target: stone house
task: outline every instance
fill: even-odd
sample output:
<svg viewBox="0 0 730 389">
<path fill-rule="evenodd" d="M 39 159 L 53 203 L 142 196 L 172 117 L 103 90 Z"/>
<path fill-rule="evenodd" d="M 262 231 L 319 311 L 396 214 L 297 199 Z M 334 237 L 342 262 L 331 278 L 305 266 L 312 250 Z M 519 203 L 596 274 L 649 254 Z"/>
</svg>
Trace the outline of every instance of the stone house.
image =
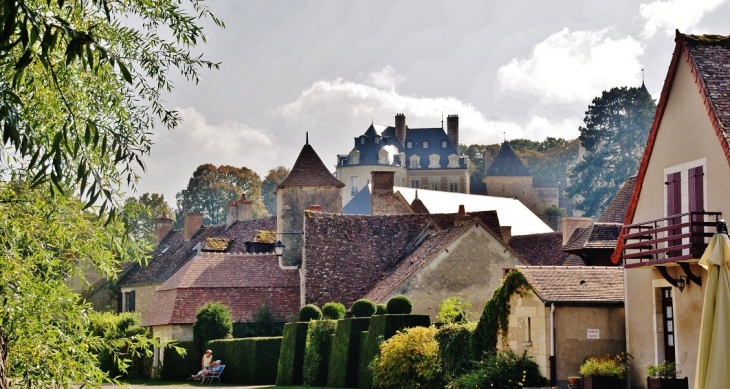
<svg viewBox="0 0 730 389">
<path fill-rule="evenodd" d="M 613 262 L 624 266 L 626 279 L 627 351 L 632 355 L 631 384 L 633 388 L 644 388 L 646 384 L 645 365 L 674 360 L 691 383 L 695 378 L 695 367 L 706 273 L 697 263 L 715 229 L 717 219 L 730 213 L 727 197 L 730 192 L 730 147 L 728 140 L 730 120 L 730 37 L 711 35 L 694 36 L 676 33 L 675 46 L 637 177 L 618 247 L 611 258 Z"/>
</svg>

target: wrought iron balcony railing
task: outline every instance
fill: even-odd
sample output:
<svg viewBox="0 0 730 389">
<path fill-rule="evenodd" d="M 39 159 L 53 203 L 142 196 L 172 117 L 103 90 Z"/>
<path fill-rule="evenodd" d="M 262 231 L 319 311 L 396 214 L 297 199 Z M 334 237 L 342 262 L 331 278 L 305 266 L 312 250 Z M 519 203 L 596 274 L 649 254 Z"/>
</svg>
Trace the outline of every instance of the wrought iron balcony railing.
<svg viewBox="0 0 730 389">
<path fill-rule="evenodd" d="M 649 265 L 658 265 L 683 261 L 690 262 L 698 260 L 701 256 L 714 233 L 721 213 L 717 212 L 704 212 L 700 211 L 673 215 L 664 218 L 623 226 L 623 250 L 622 255 L 624 266 L 628 268 Z"/>
</svg>

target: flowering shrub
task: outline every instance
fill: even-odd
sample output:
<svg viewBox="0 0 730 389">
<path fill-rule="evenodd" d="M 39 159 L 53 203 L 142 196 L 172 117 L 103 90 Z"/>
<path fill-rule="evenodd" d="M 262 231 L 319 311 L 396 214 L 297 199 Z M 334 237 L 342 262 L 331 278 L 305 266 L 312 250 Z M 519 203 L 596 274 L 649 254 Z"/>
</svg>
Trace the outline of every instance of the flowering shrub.
<svg viewBox="0 0 730 389">
<path fill-rule="evenodd" d="M 583 376 L 615 376 L 620 378 L 624 378 L 627 372 L 630 355 L 622 353 L 615 356 L 608 355 L 599 358 L 594 356 L 587 358 L 581 366 L 579 372 Z"/>
<path fill-rule="evenodd" d="M 664 361 L 659 364 L 655 365 L 651 364 L 647 365 L 646 371 L 647 375 L 651 378 L 677 378 L 677 375 L 681 373 L 678 369 L 675 362 L 670 362 Z"/>
<path fill-rule="evenodd" d="M 444 388 L 438 356 L 438 344 L 435 338 L 437 330 L 433 327 L 419 327 L 409 328 L 395 335 L 380 345 L 380 355 L 372 362 L 373 376 L 373 383 L 376 388 Z"/>
<path fill-rule="evenodd" d="M 537 364 L 528 357 L 526 352 L 519 356 L 509 349 L 493 353 L 488 353 L 482 361 L 475 363 L 475 369 L 451 382 L 447 387 L 451 389 L 482 388 L 521 389 L 525 387 L 540 387 L 549 386 L 549 381 L 541 375 Z"/>
</svg>

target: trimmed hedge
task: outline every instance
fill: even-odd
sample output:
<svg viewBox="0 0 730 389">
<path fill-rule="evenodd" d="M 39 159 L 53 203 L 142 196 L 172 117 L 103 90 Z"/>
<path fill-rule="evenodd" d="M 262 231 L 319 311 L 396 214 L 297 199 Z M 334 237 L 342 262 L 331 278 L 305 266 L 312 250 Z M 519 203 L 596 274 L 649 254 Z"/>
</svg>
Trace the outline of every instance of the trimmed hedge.
<svg viewBox="0 0 730 389">
<path fill-rule="evenodd" d="M 201 360 L 202 356 L 196 351 L 195 342 L 191 341 L 187 342 L 179 342 L 174 345 L 184 348 L 187 352 L 185 356 L 181 356 L 172 348 L 168 347 L 164 348 L 163 366 L 160 373 L 163 380 L 174 381 L 183 381 L 199 371 L 201 367 Z"/>
<path fill-rule="evenodd" d="M 286 323 L 284 327 L 284 331 L 278 365 L 276 385 L 281 386 L 288 386 L 301 385 L 303 382 L 303 365 L 308 326 L 308 322 L 298 322 L 296 323 Z"/>
<path fill-rule="evenodd" d="M 226 383 L 253 385 L 274 384 L 277 376 L 277 371 L 274 367 L 278 364 L 282 341 L 282 337 L 262 337 L 258 338 L 251 338 L 216 340 L 210 341 L 207 346 L 212 350 L 215 359 L 220 359 L 226 367 L 221 377 L 221 382 Z"/>
<path fill-rule="evenodd" d="M 369 317 L 376 313 L 377 308 L 376 304 L 372 301 L 368 299 L 359 299 L 352 304 L 351 309 L 353 316 L 358 317 Z"/>
<path fill-rule="evenodd" d="M 344 319 L 346 312 L 346 308 L 342 303 L 336 302 L 328 302 L 321 308 L 322 314 L 324 319 L 337 320 Z"/>
<path fill-rule="evenodd" d="M 379 351 L 380 343 L 392 337 L 401 329 L 420 326 L 425 327 L 430 326 L 430 315 L 399 315 L 385 314 L 371 317 L 367 335 L 367 339 L 365 347 L 360 349 L 360 356 L 358 378 L 359 388 L 368 389 L 372 387 L 372 372 L 369 367 L 374 358 L 379 355 Z"/>
<path fill-rule="evenodd" d="M 300 310 L 298 314 L 299 321 L 306 322 L 313 320 L 320 320 L 322 317 L 322 313 L 319 307 L 313 304 L 308 304 L 303 306 Z"/>
<path fill-rule="evenodd" d="M 384 315 L 388 313 L 387 310 L 387 308 L 385 304 L 379 303 L 381 304 L 376 304 L 376 315 Z"/>
<path fill-rule="evenodd" d="M 386 307 L 388 313 L 393 314 L 411 314 L 413 305 L 411 299 L 404 295 L 399 295 L 392 298 L 387 302 Z"/>
<path fill-rule="evenodd" d="M 303 375 L 303 382 L 305 386 L 326 386 L 328 374 L 327 370 L 334 336 L 337 325 L 337 321 L 328 320 L 310 321 L 307 334 L 306 347 L 304 358 Z"/>
<path fill-rule="evenodd" d="M 353 318 L 338 321 L 329 363 L 327 385 L 329 387 L 357 387 L 358 382 L 357 380 L 360 350 L 360 335 L 368 329 L 370 318 Z"/>
<path fill-rule="evenodd" d="M 233 338 L 265 337 L 272 337 L 282 336 L 285 322 L 270 322 L 266 323 L 252 322 L 240 322 L 236 323 L 233 323 Z"/>
</svg>

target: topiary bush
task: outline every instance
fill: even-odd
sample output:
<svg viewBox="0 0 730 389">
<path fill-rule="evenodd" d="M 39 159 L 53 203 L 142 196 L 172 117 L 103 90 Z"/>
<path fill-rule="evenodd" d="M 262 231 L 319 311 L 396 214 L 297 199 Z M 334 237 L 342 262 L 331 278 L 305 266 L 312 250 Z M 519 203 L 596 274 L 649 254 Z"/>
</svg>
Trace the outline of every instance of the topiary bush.
<svg viewBox="0 0 730 389">
<path fill-rule="evenodd" d="M 368 299 L 361 299 L 356 301 L 355 301 L 351 307 L 351 311 L 354 317 L 370 317 L 375 313 L 377 309 L 376 304 L 372 301 Z"/>
<path fill-rule="evenodd" d="M 435 337 L 437 331 L 434 326 L 410 328 L 394 336 L 381 344 L 380 349 L 380 356 L 375 358 L 372 364 L 373 374 L 373 384 L 375 388 L 443 388 L 444 384 L 438 359 L 438 344 Z"/>
<path fill-rule="evenodd" d="M 316 305 L 312 304 L 307 304 L 302 307 L 299 312 L 299 321 L 305 322 L 313 320 L 320 320 L 322 317 L 322 312 Z"/>
<path fill-rule="evenodd" d="M 384 304 L 381 303 L 376 305 L 376 310 L 375 315 L 384 315 L 388 313 L 387 310 L 387 308 L 385 304 Z"/>
<path fill-rule="evenodd" d="M 521 389 L 525 387 L 545 387 L 550 385 L 549 380 L 541 376 L 538 365 L 528 357 L 526 351 L 520 356 L 516 355 L 510 348 L 494 353 L 488 353 L 484 359 L 475 363 L 475 368 L 470 372 L 461 376 L 450 383 L 450 388 L 456 389 L 497 387 L 504 389 Z"/>
<path fill-rule="evenodd" d="M 211 340 L 232 338 L 233 326 L 229 308 L 225 305 L 217 302 L 209 302 L 198 309 L 196 316 L 196 320 L 193 326 L 193 339 L 196 345 L 198 351 L 202 354 L 202 350 L 206 347 L 206 343 Z"/>
<path fill-rule="evenodd" d="M 339 320 L 345 318 L 346 309 L 344 305 L 338 302 L 327 302 L 322 308 L 322 312 L 323 318 L 333 320 Z"/>
<path fill-rule="evenodd" d="M 329 320 L 323 320 L 319 321 L 310 321 L 307 334 L 306 347 L 304 356 L 303 375 L 303 382 L 305 386 L 324 386 L 327 384 L 329 359 L 332 347 L 333 340 L 336 330 L 337 322 Z"/>
<path fill-rule="evenodd" d="M 411 299 L 404 295 L 400 295 L 392 298 L 387 302 L 386 309 L 389 314 L 410 314 L 412 310 L 413 305 Z"/>
</svg>

